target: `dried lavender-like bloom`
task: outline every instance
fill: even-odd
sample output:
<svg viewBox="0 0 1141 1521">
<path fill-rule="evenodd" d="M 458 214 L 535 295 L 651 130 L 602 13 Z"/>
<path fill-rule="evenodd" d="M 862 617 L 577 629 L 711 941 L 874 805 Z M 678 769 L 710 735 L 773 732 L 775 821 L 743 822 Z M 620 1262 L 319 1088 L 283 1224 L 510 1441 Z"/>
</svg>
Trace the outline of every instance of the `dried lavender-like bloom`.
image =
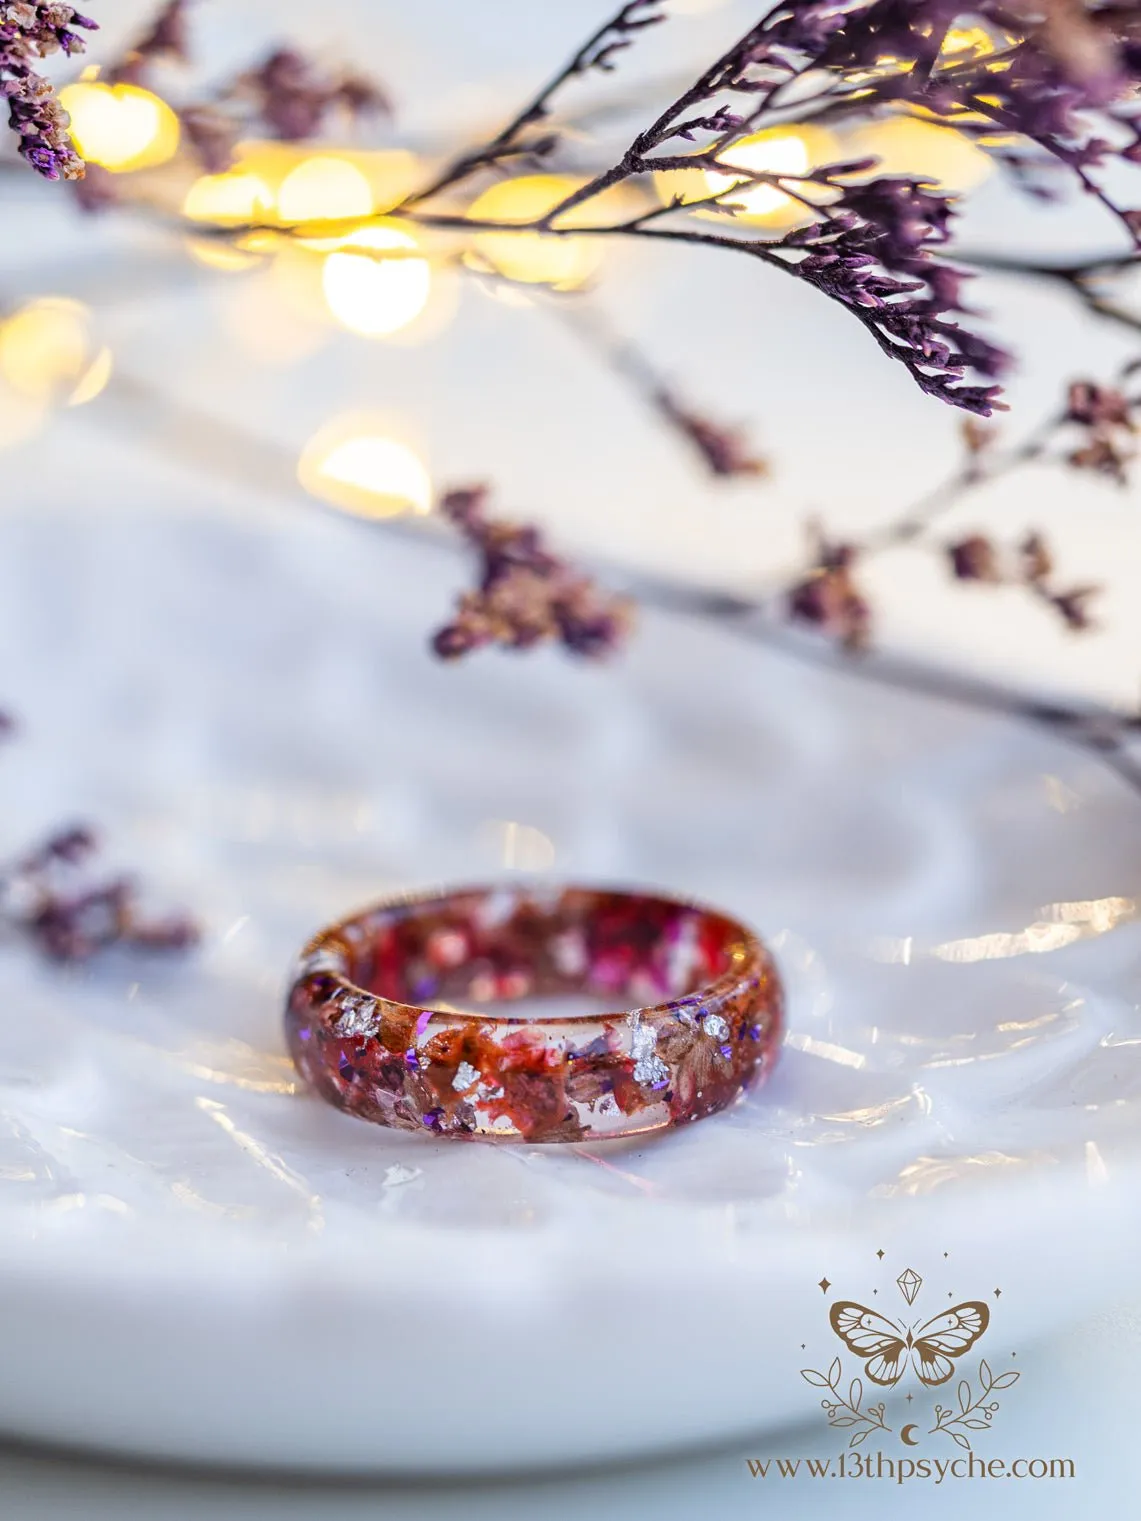
<svg viewBox="0 0 1141 1521">
<path fill-rule="evenodd" d="M 969 459 L 976 462 L 991 449 L 997 440 L 998 434 L 995 428 L 980 422 L 973 416 L 968 416 L 963 421 L 961 429 L 961 438 Z"/>
<path fill-rule="evenodd" d="M 651 225 L 671 211 L 734 212 L 733 187 L 633 219 L 625 231 L 740 249 L 806 280 L 859 317 L 886 354 L 903 362 L 922 389 L 979 416 L 997 407 L 998 381 L 1008 362 L 1005 353 L 961 323 L 963 274 L 944 260 L 953 200 L 917 178 L 880 175 L 858 184 L 875 163 L 835 165 L 799 174 L 739 169 L 730 151 L 741 139 L 769 125 L 862 122 L 902 109 L 944 122 L 1030 172 L 1047 164 L 1069 173 L 1141 242 L 1141 213 L 1116 203 L 1101 172 L 1115 159 L 1141 159 L 1141 32 L 1135 6 L 1088 0 L 852 0 L 788 0 L 773 7 L 633 140 L 619 162 L 561 205 L 559 215 L 628 177 L 694 168 L 734 178 L 737 186 L 764 184 L 801 203 L 811 224 L 774 242 L 754 234 L 718 237 L 700 229 Z M 964 44 L 953 28 L 969 24 L 975 35 Z M 682 143 L 695 143 L 696 151 L 679 152 Z"/>
<path fill-rule="evenodd" d="M 981 534 L 975 534 L 946 547 L 953 575 L 960 580 L 996 583 L 1002 580 L 996 546 L 990 538 Z"/>
<path fill-rule="evenodd" d="M 1051 583 L 1054 573 L 1054 558 L 1043 536 L 1032 530 L 1018 545 L 1016 551 L 1004 554 L 989 537 L 977 533 L 945 547 L 952 572 L 957 579 L 995 585 L 1020 585 L 1060 616 L 1068 629 L 1080 633 L 1094 626 L 1089 605 L 1101 588 L 1095 585 L 1077 586 L 1060 590 Z"/>
<path fill-rule="evenodd" d="M 720 478 L 749 476 L 758 477 L 768 475 L 770 467 L 767 460 L 755 453 L 743 429 L 719 423 L 685 405 L 672 391 L 661 389 L 656 392 L 653 398 L 660 412 L 694 447 L 711 473 Z"/>
<path fill-rule="evenodd" d="M 197 156 L 206 174 L 221 174 L 232 166 L 234 149 L 241 135 L 241 124 L 233 115 L 214 103 L 207 102 L 184 107 L 178 115 L 187 141 Z"/>
<path fill-rule="evenodd" d="M 9 126 L 20 137 L 19 153 L 39 174 L 50 180 L 83 178 L 85 167 L 68 135 L 69 117 L 54 94 L 51 84 L 33 68 L 34 62 L 59 51 L 71 55 L 84 52 L 85 42 L 75 29 L 96 30 L 98 24 L 64 3 L 27 3 L 23 0 L 0 3 L 0 91 L 9 102 Z"/>
<path fill-rule="evenodd" d="M 478 588 L 461 596 L 455 620 L 438 630 L 431 643 L 440 658 L 453 659 L 490 644 L 522 651 L 543 642 L 558 642 L 574 654 L 594 659 L 618 649 L 630 626 L 630 607 L 625 600 L 601 591 L 595 583 L 546 549 L 538 529 L 492 519 L 486 516 L 487 487 L 454 489 L 442 498 L 439 509 L 480 555 L 481 569 Z"/>
<path fill-rule="evenodd" d="M 242 77 L 238 85 L 253 98 L 258 117 L 276 137 L 286 141 L 300 141 L 318 135 L 329 112 L 339 106 L 355 118 L 371 114 L 391 114 L 391 103 L 379 86 L 364 77 L 347 72 L 334 77 L 323 77 L 308 59 L 292 49 L 278 49 L 269 55 L 260 66 Z"/>
<path fill-rule="evenodd" d="M 83 880 L 80 872 L 98 847 L 95 835 L 87 826 L 77 825 L 56 831 L 30 852 L 0 873 L 0 922 L 25 932 L 51 959 L 70 962 L 86 960 L 101 949 L 116 943 L 144 949 L 169 951 L 187 949 L 198 941 L 198 929 L 188 917 L 180 915 L 154 920 L 141 913 L 134 885 L 125 877 L 94 884 Z M 7 738 L 16 727 L 10 715 L 0 711 L 0 738 Z"/>
<path fill-rule="evenodd" d="M 1136 432 L 1135 412 L 1137 403 L 1119 388 L 1086 381 L 1076 381 L 1070 387 L 1064 420 L 1080 429 L 1080 441 L 1066 456 L 1066 461 L 1074 468 L 1108 476 L 1122 486 L 1129 484 L 1129 468 L 1136 451 L 1134 436 Z"/>
<path fill-rule="evenodd" d="M 1054 571 L 1054 559 L 1043 536 L 1037 532 L 1030 532 L 1018 547 L 1022 581 L 1037 597 L 1061 617 L 1067 628 L 1074 632 L 1082 632 L 1094 627 L 1088 604 L 1100 593 L 1101 588 L 1094 584 L 1078 586 L 1060 590 L 1050 584 Z"/>
<path fill-rule="evenodd" d="M 96 838 L 88 828 L 80 826 L 61 830 L 0 875 L 0 919 L 24 931 L 50 959 L 72 962 L 86 960 L 102 949 L 117 944 L 153 950 L 185 950 L 197 942 L 196 925 L 184 915 L 152 920 L 141 911 L 133 884 L 126 877 L 93 884 L 82 879 L 81 869 L 96 849 Z"/>
<path fill-rule="evenodd" d="M 858 558 L 858 549 L 852 544 L 834 543 L 825 538 L 818 526 L 812 524 L 810 531 L 813 547 L 812 570 L 788 593 L 787 610 L 791 620 L 808 624 L 838 640 L 844 648 L 854 654 L 868 648 L 871 632 L 871 607 L 855 581 L 854 568 Z"/>
<path fill-rule="evenodd" d="M 966 275 L 936 257 L 936 250 L 948 241 L 952 199 L 906 177 L 885 177 L 846 187 L 825 218 L 788 234 L 774 246 L 785 252 L 805 251 L 793 267 L 796 274 L 853 312 L 875 336 L 883 352 L 903 363 L 922 390 L 973 413 L 987 417 L 999 404 L 1000 387 L 970 383 L 968 375 L 995 381 L 1010 363 L 1007 353 L 951 320 L 950 314 L 965 312 L 960 291 Z M 831 180 L 836 170 L 821 174 Z"/>
<path fill-rule="evenodd" d="M 1136 7 L 1091 0 L 974 0 L 855 0 L 851 3 L 810 2 L 779 7 L 758 26 L 737 72 L 749 83 L 762 79 L 786 80 L 810 67 L 837 74 L 847 83 L 847 104 L 861 110 L 903 101 L 991 144 L 997 131 L 1015 135 L 1039 151 L 1039 163 L 1069 171 L 1136 235 L 1141 227 L 1136 213 L 1117 205 L 1094 176 L 1115 156 L 1128 156 L 1138 145 L 1136 87 L 1141 65 Z M 991 37 L 988 47 L 963 49 L 946 46 L 951 28 L 969 21 Z"/>
</svg>

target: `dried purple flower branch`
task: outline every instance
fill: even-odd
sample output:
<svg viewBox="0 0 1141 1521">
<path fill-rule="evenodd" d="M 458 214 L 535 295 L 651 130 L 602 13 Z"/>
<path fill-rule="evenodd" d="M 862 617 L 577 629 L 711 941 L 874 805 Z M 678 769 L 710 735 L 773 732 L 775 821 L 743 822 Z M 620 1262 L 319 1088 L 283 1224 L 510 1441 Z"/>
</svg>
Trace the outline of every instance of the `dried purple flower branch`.
<svg viewBox="0 0 1141 1521">
<path fill-rule="evenodd" d="M 997 585 L 1014 585 L 1024 587 L 1062 618 L 1064 625 L 1073 632 L 1084 632 L 1093 626 L 1088 604 L 1102 589 L 1097 585 L 1078 586 L 1060 590 L 1051 581 L 1054 570 L 1053 557 L 1041 533 L 1034 531 L 1021 541 L 1014 556 L 1004 556 L 992 538 L 979 532 L 945 546 L 952 573 L 957 580 Z"/>
<path fill-rule="evenodd" d="M 595 659 L 619 648 L 630 626 L 630 606 L 625 599 L 603 592 L 589 579 L 547 549 L 538 530 L 492 519 L 486 515 L 487 487 L 456 488 L 443 496 L 438 508 L 479 554 L 481 568 L 478 589 L 462 595 L 454 620 L 437 631 L 431 645 L 440 658 L 454 659 L 491 644 L 522 651 L 544 642 L 557 642 L 576 655 Z"/>
<path fill-rule="evenodd" d="M 60 51 L 70 56 L 84 51 L 85 42 L 76 29 L 97 30 L 97 23 L 79 13 L 68 3 L 29 3 L 25 0 L 7 0 L 0 4 L 0 91 L 9 101 L 9 127 L 19 136 L 19 154 L 45 179 L 81 180 L 86 169 L 68 134 L 69 117 L 54 94 L 51 84 L 33 68 L 34 62 Z"/>
<path fill-rule="evenodd" d="M 1013 450 L 1001 454 L 995 434 L 969 418 L 963 427 L 964 460 L 952 477 L 897 519 L 856 542 L 834 543 L 814 524 L 810 529 L 814 551 L 810 565 L 783 594 L 790 619 L 813 625 L 852 652 L 870 647 L 873 612 L 856 579 L 856 565 L 881 550 L 917 540 L 940 515 L 959 505 L 970 491 L 1035 462 L 1045 461 L 1108 477 L 1125 486 L 1134 453 L 1133 439 L 1141 419 L 1141 396 L 1130 396 L 1124 386 L 1141 365 L 1132 362 L 1124 367 L 1115 383 L 1105 384 L 1083 380 L 1070 383 L 1063 406 Z M 1033 532 L 1024 539 L 1011 566 L 991 537 L 976 531 L 941 547 L 953 576 L 959 581 L 1023 586 L 1057 613 L 1071 632 L 1083 632 L 1092 626 L 1089 604 L 1101 588 L 1090 584 L 1060 590 L 1053 582 L 1054 564 L 1042 534 Z"/>
<path fill-rule="evenodd" d="M 1135 99 L 1141 56 L 1137 22 L 1128 7 L 1063 0 L 981 0 L 968 8 L 958 0 L 806 0 L 777 4 L 634 139 L 620 160 L 541 217 L 524 224 L 498 224 L 424 212 L 423 201 L 517 150 L 534 120 L 545 118 L 553 91 L 613 51 L 605 39 L 630 22 L 631 7 L 623 7 L 538 97 L 489 143 L 459 158 L 397 212 L 437 226 L 584 236 L 614 233 L 734 248 L 810 283 L 858 317 L 887 354 L 903 362 L 922 389 L 981 416 L 994 410 L 1007 355 L 960 323 L 964 274 L 944 261 L 953 200 L 918 180 L 894 176 L 868 178 L 870 163 L 826 166 L 802 175 L 742 170 L 732 164 L 731 149 L 742 137 L 767 125 L 858 118 L 903 107 L 972 135 L 993 149 L 1017 137 L 1069 172 L 1138 239 L 1141 215 L 1117 204 L 1093 175 L 1112 159 L 1141 160 L 1141 136 Z M 732 176 L 728 189 L 605 225 L 569 227 L 563 219 L 619 183 L 666 170 L 700 170 Z M 693 222 L 694 212 L 734 214 L 733 192 L 749 185 L 767 185 L 802 203 L 810 224 L 778 239 L 713 234 Z M 950 45 L 955 21 L 970 20 L 991 39 L 986 47 Z M 674 212 L 686 216 L 684 225 L 661 225 Z M 706 145 L 681 153 L 676 146 L 704 140 Z"/>
<path fill-rule="evenodd" d="M 67 962 L 84 961 L 111 945 L 155 951 L 183 951 L 196 943 L 199 934 L 192 920 L 183 915 L 153 920 L 141 911 L 136 890 L 129 878 L 118 878 L 92 883 L 81 872 L 96 848 L 96 837 L 87 826 L 72 826 L 56 832 L 35 849 L 0 871 L 0 925 L 22 931 L 50 959 Z M 10 716 L 0 712 L 0 737 L 8 737 L 16 728 Z"/>
<path fill-rule="evenodd" d="M 858 653 L 869 647 L 871 628 L 871 606 L 855 579 L 854 570 L 860 551 L 854 544 L 832 542 L 826 538 L 819 524 L 812 523 L 809 532 L 813 547 L 812 568 L 788 593 L 787 608 L 790 620 L 814 626 L 834 639 L 849 653 Z"/>
<path fill-rule="evenodd" d="M 222 173 L 232 166 L 234 149 L 241 137 L 257 132 L 288 143 L 310 140 L 321 134 L 329 115 L 340 109 L 354 121 L 375 114 L 391 115 L 392 107 L 388 96 L 377 84 L 349 70 L 330 75 L 322 74 L 308 58 L 292 49 L 276 49 L 258 65 L 221 88 L 212 99 L 186 105 L 178 112 L 188 141 L 207 173 Z"/>
<path fill-rule="evenodd" d="M 197 943 L 198 931 L 190 919 L 180 915 L 161 920 L 149 919 L 140 909 L 134 884 L 125 877 L 92 884 L 81 881 L 79 870 L 97 846 L 94 835 L 84 827 L 73 827 L 54 836 L 0 875 L 0 922 L 22 930 L 50 959 L 67 962 L 84 961 L 112 945 L 156 951 L 183 951 Z"/>
<path fill-rule="evenodd" d="M 571 58 L 495 136 L 482 145 L 459 155 L 442 169 L 435 179 L 404 201 L 406 208 L 419 204 L 468 179 L 476 171 L 522 155 L 544 156 L 554 148 L 557 136 L 549 131 L 539 138 L 528 137 L 529 129 L 549 119 L 553 100 L 565 85 L 594 71 L 612 72 L 618 53 L 630 46 L 638 33 L 665 20 L 664 0 L 628 0 L 587 39 Z"/>
<path fill-rule="evenodd" d="M 761 478 L 770 474 L 770 462 L 755 449 L 743 426 L 724 423 L 699 410 L 656 367 L 645 352 L 628 337 L 616 332 L 597 305 L 585 303 L 579 294 L 551 293 L 549 309 L 556 311 L 568 328 L 615 372 L 631 383 L 636 393 L 696 455 L 712 477 L 723 480 L 746 477 Z"/>
</svg>

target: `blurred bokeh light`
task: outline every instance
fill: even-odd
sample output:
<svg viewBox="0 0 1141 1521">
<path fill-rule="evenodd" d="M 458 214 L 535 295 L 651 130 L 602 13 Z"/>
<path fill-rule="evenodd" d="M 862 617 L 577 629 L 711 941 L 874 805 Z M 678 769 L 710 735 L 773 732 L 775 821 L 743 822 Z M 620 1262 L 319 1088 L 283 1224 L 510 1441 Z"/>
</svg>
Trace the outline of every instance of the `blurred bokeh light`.
<svg viewBox="0 0 1141 1521">
<path fill-rule="evenodd" d="M 801 176 L 835 158 L 835 139 L 827 132 L 812 125 L 794 128 L 776 128 L 757 133 L 734 145 L 720 160 L 729 168 Z M 742 209 L 735 215 L 741 220 L 775 225 L 799 221 L 806 213 L 803 203 L 776 186 L 740 184 L 727 199 Z M 732 174 L 705 171 L 705 195 L 727 190 L 735 184 Z"/>
<path fill-rule="evenodd" d="M 168 104 L 152 92 L 131 84 L 107 84 L 82 80 L 61 89 L 60 101 L 71 117 L 71 134 L 82 157 L 113 172 L 127 172 L 158 166 L 172 159 L 179 148 L 180 132 L 178 117 Z"/>
<path fill-rule="evenodd" d="M 374 210 L 374 199 L 368 179 L 354 164 L 333 155 L 320 154 L 303 160 L 286 175 L 277 193 L 276 219 L 287 224 L 318 220 L 366 217 Z"/>
<path fill-rule="evenodd" d="M 992 172 L 993 165 L 988 155 L 965 134 L 935 122 L 900 114 L 866 124 L 844 136 L 843 156 L 850 159 L 873 157 L 877 160 L 876 173 L 913 176 L 948 191 L 967 191 L 982 183 Z"/>
<path fill-rule="evenodd" d="M 432 277 L 428 260 L 419 254 L 417 241 L 400 227 L 374 224 L 348 235 L 338 250 L 325 255 L 322 278 L 324 297 L 333 316 L 346 329 L 370 337 L 386 336 L 407 327 L 425 310 L 431 293 Z"/>
<path fill-rule="evenodd" d="M 425 465 L 410 446 L 385 431 L 385 421 L 360 414 L 339 418 L 317 432 L 304 448 L 298 466 L 298 480 L 310 494 L 345 511 L 367 518 L 387 518 L 407 513 L 426 514 L 432 509 L 432 483 Z"/>
<path fill-rule="evenodd" d="M 247 170 L 237 169 L 220 174 L 200 176 L 190 187 L 183 202 L 183 213 L 189 220 L 221 226 L 238 226 L 253 222 L 264 222 L 273 216 L 274 198 L 269 187 L 261 177 Z"/>
<path fill-rule="evenodd" d="M 110 350 L 95 343 L 89 310 L 83 303 L 64 297 L 43 297 L 22 304 L 0 324 L 0 375 L 9 389 L 37 403 L 81 405 L 99 395 L 110 377 L 113 362 Z"/>
<path fill-rule="evenodd" d="M 602 250 L 587 239 L 533 232 L 523 233 L 480 232 L 473 235 L 473 250 L 464 256 L 472 266 L 514 281 L 569 289 L 582 285 L 598 268 Z M 523 225 L 541 218 L 581 186 L 583 181 L 569 176 L 548 174 L 524 176 L 496 183 L 480 194 L 467 213 L 473 219 Z"/>
</svg>

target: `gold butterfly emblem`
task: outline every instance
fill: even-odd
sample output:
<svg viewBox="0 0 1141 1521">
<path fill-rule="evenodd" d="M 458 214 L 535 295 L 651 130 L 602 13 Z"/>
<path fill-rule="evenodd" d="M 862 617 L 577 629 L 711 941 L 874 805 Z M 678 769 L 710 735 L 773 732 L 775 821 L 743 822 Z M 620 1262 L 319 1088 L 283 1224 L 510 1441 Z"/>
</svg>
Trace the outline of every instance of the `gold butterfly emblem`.
<svg viewBox="0 0 1141 1521">
<path fill-rule="evenodd" d="M 878 1385 L 893 1387 L 905 1373 L 910 1359 L 920 1380 L 927 1386 L 938 1386 L 950 1379 L 954 1371 L 954 1360 L 964 1355 L 984 1333 L 989 1323 L 989 1307 L 982 1301 L 963 1302 L 923 1323 L 910 1328 L 850 1300 L 833 1303 L 829 1317 L 832 1328 L 851 1352 L 865 1361 L 868 1378 Z"/>
</svg>

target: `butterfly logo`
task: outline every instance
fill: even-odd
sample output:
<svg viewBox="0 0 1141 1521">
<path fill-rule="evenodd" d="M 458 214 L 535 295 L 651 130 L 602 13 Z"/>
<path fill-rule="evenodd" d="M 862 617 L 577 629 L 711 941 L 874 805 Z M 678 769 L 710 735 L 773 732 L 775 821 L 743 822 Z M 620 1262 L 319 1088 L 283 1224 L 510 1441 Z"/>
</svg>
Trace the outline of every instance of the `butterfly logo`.
<svg viewBox="0 0 1141 1521">
<path fill-rule="evenodd" d="M 954 1371 L 954 1361 L 964 1355 L 986 1331 L 990 1316 L 989 1307 L 982 1301 L 963 1302 L 919 1325 L 908 1327 L 852 1301 L 838 1301 L 831 1306 L 829 1318 L 833 1330 L 850 1351 L 865 1362 L 867 1376 L 874 1384 L 890 1387 L 899 1382 L 911 1361 L 922 1384 L 933 1387 L 948 1382 Z"/>
</svg>

